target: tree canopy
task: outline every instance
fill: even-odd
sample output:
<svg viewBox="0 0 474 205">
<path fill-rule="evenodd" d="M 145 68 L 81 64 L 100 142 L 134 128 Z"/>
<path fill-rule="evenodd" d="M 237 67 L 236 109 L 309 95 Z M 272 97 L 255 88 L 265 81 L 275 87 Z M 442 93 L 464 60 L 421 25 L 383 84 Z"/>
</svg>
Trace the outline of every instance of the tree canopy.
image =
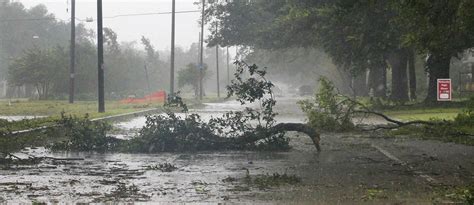
<svg viewBox="0 0 474 205">
<path fill-rule="evenodd" d="M 467 0 L 423 0 L 419 1 L 411 0 L 396 1 L 392 0 L 338 0 L 334 1 L 316 0 L 299 0 L 277 1 L 263 0 L 261 1 L 244 1 L 216 2 L 207 9 L 208 21 L 214 24 L 219 24 L 219 30 L 211 33 L 209 44 L 249 46 L 253 48 L 266 49 L 275 49 L 297 47 L 311 47 L 323 49 L 337 65 L 344 68 L 356 76 L 369 71 L 375 96 L 380 85 L 387 86 L 382 77 L 373 76 L 386 76 L 386 69 L 392 69 L 393 80 L 398 81 L 406 79 L 407 60 L 413 53 L 414 48 L 418 54 L 432 54 L 432 60 L 427 62 L 428 71 L 431 77 L 430 86 L 426 100 L 431 101 L 435 100 L 434 81 L 438 78 L 449 77 L 449 62 L 451 58 L 466 49 L 473 47 L 473 40 L 474 2 Z M 392 81 L 392 96 L 406 98 L 396 92 L 406 92 L 406 88 L 393 87 Z M 381 96 L 385 95 L 385 90 L 381 90 Z M 383 79 L 379 83 L 376 79 Z"/>
</svg>

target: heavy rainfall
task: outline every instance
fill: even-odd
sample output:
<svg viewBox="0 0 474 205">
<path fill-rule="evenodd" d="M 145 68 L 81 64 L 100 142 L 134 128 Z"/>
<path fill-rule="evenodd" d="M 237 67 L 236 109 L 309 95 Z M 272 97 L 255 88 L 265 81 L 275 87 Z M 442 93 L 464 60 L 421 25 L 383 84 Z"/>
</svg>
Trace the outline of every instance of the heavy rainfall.
<svg viewBox="0 0 474 205">
<path fill-rule="evenodd" d="M 135 0 L 0 0 L 0 204 L 239 204 L 474 204 L 474 1 L 467 0 Z"/>
</svg>

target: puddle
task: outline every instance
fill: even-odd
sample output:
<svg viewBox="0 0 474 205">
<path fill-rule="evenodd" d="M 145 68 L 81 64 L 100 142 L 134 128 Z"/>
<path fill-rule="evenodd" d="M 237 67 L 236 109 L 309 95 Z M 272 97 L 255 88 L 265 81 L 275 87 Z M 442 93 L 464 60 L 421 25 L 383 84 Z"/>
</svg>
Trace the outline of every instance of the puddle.
<svg viewBox="0 0 474 205">
<path fill-rule="evenodd" d="M 229 177 L 242 178 L 246 176 L 247 170 L 252 174 L 261 174 L 279 172 L 289 172 L 287 164 L 295 160 L 303 163 L 304 159 L 299 159 L 291 153 L 224 152 L 193 153 L 129 154 L 102 154 L 80 153 L 51 153 L 44 149 L 34 149 L 27 152 L 39 156 L 47 156 L 59 159 L 74 158 L 84 160 L 45 160 L 41 164 L 28 166 L 27 165 L 4 167 L 0 168 L 0 195 L 3 199 L 21 203 L 27 203 L 34 200 L 45 202 L 64 201 L 85 203 L 111 201 L 142 201 L 165 202 L 218 202 L 224 199 L 237 199 L 250 193 L 260 192 L 260 190 L 238 182 L 229 183 L 224 180 Z M 166 163 L 172 164 L 177 170 L 165 172 L 148 168 Z M 121 189 L 127 190 L 132 186 L 138 188 L 133 192 L 126 192 L 123 198 L 117 197 L 115 193 Z M 235 191 L 236 186 L 245 187 L 244 191 Z"/>
<path fill-rule="evenodd" d="M 216 152 L 196 153 L 126 154 L 110 154 L 67 152 L 51 152 L 42 148 L 26 150 L 26 154 L 19 153 L 15 155 L 26 158 L 28 154 L 40 157 L 45 156 L 61 159 L 66 158 L 79 158 L 84 160 L 45 160 L 41 164 L 29 166 L 25 165 L 8 167 L 0 166 L 0 203 L 2 199 L 18 203 L 28 203 L 32 201 L 50 202 L 61 201 L 88 203 L 93 202 L 116 201 L 180 202 L 217 202 L 229 200 L 241 201 L 241 198 L 262 191 L 238 182 L 225 182 L 226 177 L 241 178 L 246 176 L 248 170 L 250 174 L 262 174 L 279 172 L 284 173 L 291 172 L 287 165 L 306 161 L 299 152 L 274 153 L 242 152 Z M 235 101 L 219 103 L 208 103 L 201 109 L 192 109 L 189 113 L 198 113 L 205 121 L 213 117 L 220 117 L 224 112 L 241 110 L 245 107 Z M 146 117 L 139 117 L 114 125 L 125 130 L 131 130 L 140 128 L 145 125 Z M 171 172 L 164 172 L 149 168 L 168 163 L 178 168 Z M 301 144 L 313 149 L 309 141 Z M 184 113 L 178 115 L 184 118 Z"/>
</svg>

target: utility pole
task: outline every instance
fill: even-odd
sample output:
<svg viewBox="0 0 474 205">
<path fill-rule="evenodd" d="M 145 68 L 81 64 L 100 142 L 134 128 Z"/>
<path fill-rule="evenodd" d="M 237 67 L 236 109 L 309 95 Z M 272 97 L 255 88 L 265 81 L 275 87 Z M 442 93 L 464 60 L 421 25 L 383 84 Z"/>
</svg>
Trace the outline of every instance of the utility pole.
<svg viewBox="0 0 474 205">
<path fill-rule="evenodd" d="M 195 82 L 197 86 L 197 89 L 195 91 L 195 95 L 196 99 L 199 99 L 200 92 L 199 81 L 200 75 L 198 75 L 200 74 L 196 75 L 196 79 L 195 79 L 196 81 Z M 197 65 L 196 69 L 200 70 L 200 65 L 199 67 L 200 61 L 200 49 L 198 49 L 196 65 Z M 198 41 L 198 45 L 200 45 L 201 39 L 201 32 L 199 32 Z"/>
<path fill-rule="evenodd" d="M 204 14 L 205 10 L 205 0 L 202 0 L 202 7 L 201 26 L 201 33 L 200 50 L 201 50 L 200 55 L 200 62 L 199 69 L 200 67 L 199 80 L 199 87 L 200 91 L 199 96 L 199 100 L 202 100 L 203 98 L 203 59 L 204 47 L 203 49 L 204 31 L 204 24 L 205 18 Z"/>
<path fill-rule="evenodd" d="M 226 54 L 227 52 L 227 85 L 230 85 L 230 74 L 229 59 L 229 47 L 226 48 L 227 50 Z"/>
<path fill-rule="evenodd" d="M 102 0 L 97 0 L 97 28 L 98 42 L 97 40 L 98 48 L 98 112 L 101 113 L 105 112 L 105 108 L 104 87 L 104 66 L 103 45 L 103 31 L 102 4 Z"/>
<path fill-rule="evenodd" d="M 147 63 L 145 62 L 144 68 L 146 77 L 147 85 L 148 92 L 150 93 L 151 91 L 150 85 L 148 72 L 147 67 Z"/>
<path fill-rule="evenodd" d="M 75 35 L 75 0 L 72 0 L 71 3 L 71 23 L 70 21 L 71 26 L 71 30 L 70 49 L 70 78 L 69 103 L 73 104 L 74 102 L 75 88 L 75 42 L 76 44 Z"/>
<path fill-rule="evenodd" d="M 216 44 L 216 67 L 217 83 L 217 95 L 219 99 L 220 97 L 220 84 L 219 79 L 220 81 L 219 70 L 219 46 L 220 45 Z M 218 26 L 217 22 L 216 25 L 216 33 L 217 35 Z"/>
<path fill-rule="evenodd" d="M 174 72 L 175 64 L 175 0 L 172 0 L 172 20 L 171 39 L 171 59 L 170 78 L 170 91 L 169 95 L 174 95 Z"/>
</svg>

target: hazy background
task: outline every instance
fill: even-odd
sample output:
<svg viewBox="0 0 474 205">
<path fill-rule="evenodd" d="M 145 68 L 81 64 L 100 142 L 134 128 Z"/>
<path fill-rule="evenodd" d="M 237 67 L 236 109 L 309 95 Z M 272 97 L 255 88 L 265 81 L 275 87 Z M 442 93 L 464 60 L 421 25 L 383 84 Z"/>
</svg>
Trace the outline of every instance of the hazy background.
<svg viewBox="0 0 474 205">
<path fill-rule="evenodd" d="M 137 14 L 163 12 L 171 12 L 171 0 L 103 0 L 103 7 L 104 27 L 108 27 L 114 30 L 118 35 L 119 42 L 126 41 L 139 41 L 142 35 L 150 39 L 157 50 L 170 50 L 171 28 L 171 14 L 117 17 L 113 16 L 128 14 Z M 198 21 L 200 18 L 200 11 L 193 13 L 184 13 L 176 14 L 176 45 L 188 50 L 191 44 L 198 41 L 200 29 Z M 16 2 L 21 2 L 28 8 L 41 4 L 45 5 L 50 13 L 54 14 L 57 18 L 68 22 L 70 19 L 70 6 L 71 0 L 16 0 Z M 84 22 L 87 28 L 94 30 L 96 33 L 97 4 L 95 0 L 76 0 L 76 18 L 84 20 L 88 17 L 92 17 L 95 22 L 88 23 Z M 199 6 L 193 4 L 196 0 L 176 0 L 176 11 L 199 11 Z M 81 23 L 77 19 L 76 23 Z M 207 27 L 204 32 L 207 33 Z"/>
<path fill-rule="evenodd" d="M 119 98 L 130 95 L 143 95 L 151 91 L 169 89 L 171 22 L 171 14 L 149 14 L 171 12 L 172 0 L 103 0 L 104 28 L 111 28 L 117 37 L 118 54 L 111 49 L 107 41 L 105 46 L 106 82 L 106 90 L 110 94 L 109 98 Z M 36 46 L 42 49 L 51 49 L 59 45 L 63 50 L 56 55 L 63 61 L 55 74 L 51 97 L 58 99 L 66 99 L 68 91 L 68 55 L 70 32 L 70 15 L 71 0 L 10 0 L 24 5 L 26 12 L 41 12 L 30 9 L 40 4 L 44 5 L 48 13 L 53 14 L 58 22 L 34 21 L 5 22 L 3 31 L 3 60 L 0 64 L 0 80 L 9 80 L 10 88 L 3 87 L 3 96 L 29 97 L 32 92 L 28 92 L 28 85 L 32 82 L 21 82 L 8 74 L 13 62 L 24 55 L 25 51 Z M 303 49 L 299 48 L 276 50 L 251 49 L 240 46 L 244 61 L 268 68 L 270 79 L 281 88 L 289 87 L 298 88 L 303 85 L 316 86 L 319 76 L 324 75 L 331 79 L 343 91 L 347 91 L 346 73 L 340 73 L 325 53 L 317 49 Z M 77 38 L 76 65 L 78 84 L 77 92 L 82 94 L 79 99 L 94 99 L 96 95 L 96 63 L 97 4 L 96 0 L 76 0 L 76 26 L 83 25 L 92 32 Z M 199 20 L 201 16 L 200 5 L 195 5 L 196 0 L 176 0 L 176 12 L 185 11 L 192 13 L 176 13 L 176 50 L 175 83 L 179 84 L 180 71 L 189 67 L 188 64 L 198 62 L 198 41 L 200 29 Z M 207 94 L 214 95 L 217 90 L 217 72 L 215 47 L 205 49 L 204 62 L 208 67 L 204 85 Z M 225 92 L 224 88 L 232 77 L 234 65 L 230 65 L 227 73 L 226 48 L 221 48 L 219 52 L 219 62 L 221 93 Z M 140 40 L 143 35 L 149 39 L 157 54 L 152 60 L 149 59 Z M 8 19 L 37 18 L 38 15 L 23 14 L 18 16 L 11 14 L 2 18 Z M 233 61 L 237 50 L 236 47 L 230 47 L 230 61 Z M 178 88 L 186 93 L 194 93 L 189 86 Z M 204 38 L 208 39 L 209 31 L 206 26 Z M 85 22 L 85 18 L 93 18 L 93 22 Z M 149 86 L 146 80 L 147 71 L 150 81 Z"/>
</svg>

